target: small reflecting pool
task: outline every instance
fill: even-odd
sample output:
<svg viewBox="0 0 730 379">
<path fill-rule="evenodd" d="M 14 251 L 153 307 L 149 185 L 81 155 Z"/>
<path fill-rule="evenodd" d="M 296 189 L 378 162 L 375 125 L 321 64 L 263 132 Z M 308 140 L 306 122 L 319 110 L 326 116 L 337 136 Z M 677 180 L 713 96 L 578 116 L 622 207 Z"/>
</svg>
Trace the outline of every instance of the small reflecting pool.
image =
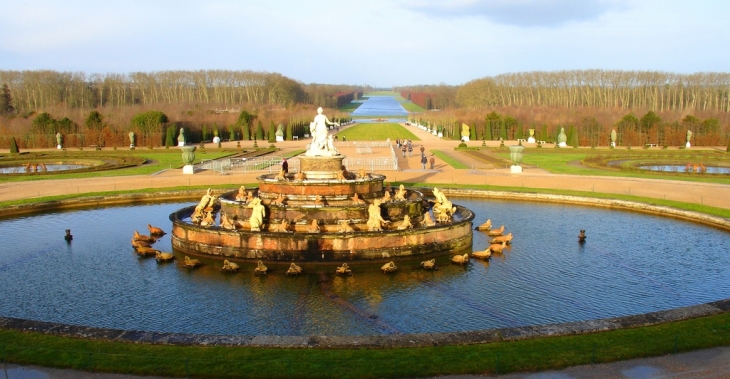
<svg viewBox="0 0 730 379">
<path fill-rule="evenodd" d="M 191 271 L 180 267 L 181 255 L 175 263 L 159 264 L 152 258 L 138 258 L 129 243 L 134 230 L 147 235 L 147 223 L 170 230 L 169 213 L 194 202 L 108 207 L 53 213 L 0 220 L 0 226 L 5 236 L 0 258 L 1 316 L 100 327 L 166 332 L 242 335 L 374 335 L 378 334 L 446 332 L 567 322 L 644 313 L 730 298 L 730 239 L 726 231 L 682 221 L 650 215 L 591 207 L 508 201 L 453 198 L 452 202 L 470 208 L 476 213 L 475 226 L 491 218 L 495 229 L 502 225 L 514 235 L 513 246 L 487 262 L 473 260 L 464 267 L 452 264 L 443 256 L 439 271 L 425 272 L 415 264 L 399 263 L 400 271 L 389 276 L 354 263 L 351 278 L 322 274 L 287 277 L 280 266 L 267 276 L 254 276 L 252 267 L 243 266 L 238 274 L 220 273 L 221 262 L 209 260 L 206 267 Z M 473 250 L 485 250 L 489 238 L 475 230 Z M 159 250 L 171 251 L 169 234 L 155 244 Z M 580 229 L 586 229 L 587 242 L 580 245 L 576 239 Z M 70 229 L 75 239 L 68 245 L 64 240 L 65 229 Z"/>
</svg>

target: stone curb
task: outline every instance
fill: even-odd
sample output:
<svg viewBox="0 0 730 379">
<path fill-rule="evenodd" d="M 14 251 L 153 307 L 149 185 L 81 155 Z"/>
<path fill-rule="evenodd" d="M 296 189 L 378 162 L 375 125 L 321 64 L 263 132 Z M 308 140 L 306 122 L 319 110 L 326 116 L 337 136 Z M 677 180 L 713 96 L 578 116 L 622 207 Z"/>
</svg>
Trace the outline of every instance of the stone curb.
<svg viewBox="0 0 730 379">
<path fill-rule="evenodd" d="M 78 326 L 5 317 L 0 317 L 0 328 L 5 329 L 70 337 L 98 339 L 119 342 L 179 345 L 267 347 L 288 348 L 377 348 L 420 347 L 474 344 L 524 340 L 546 337 L 576 335 L 655 325 L 730 312 L 730 298 L 709 303 L 637 315 L 566 323 L 445 333 L 373 335 L 369 336 L 255 336 L 233 335 L 207 335 L 137 331 Z M 730 219 L 667 207 L 620 200 L 588 198 L 584 197 L 529 193 L 456 189 L 443 189 L 444 193 L 458 197 L 472 197 L 510 199 L 526 201 L 555 202 L 606 207 L 658 214 L 685 219 L 724 229 L 730 231 Z M 95 205 L 136 201 L 154 201 L 189 198 L 200 195 L 201 190 L 187 190 L 156 193 L 90 197 L 3 208 L 5 214 L 17 214 L 51 209 L 88 206 L 90 202 Z"/>
</svg>

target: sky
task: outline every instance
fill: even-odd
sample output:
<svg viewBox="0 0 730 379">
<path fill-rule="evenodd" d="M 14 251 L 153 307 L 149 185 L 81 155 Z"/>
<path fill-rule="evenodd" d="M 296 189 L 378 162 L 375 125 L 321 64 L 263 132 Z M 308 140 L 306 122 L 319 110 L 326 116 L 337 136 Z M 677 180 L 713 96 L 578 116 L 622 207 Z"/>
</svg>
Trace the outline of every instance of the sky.
<svg viewBox="0 0 730 379">
<path fill-rule="evenodd" d="M 204 0 L 90 0 L 0 0 L 0 70 L 54 70 L 104 74 L 177 70 L 243 70 L 275 72 L 304 83 L 364 85 L 383 87 L 429 84 L 460 85 L 479 78 L 514 72 L 596 69 L 611 70 L 644 70 L 680 73 L 730 72 L 730 0 L 310 0 Z"/>
</svg>

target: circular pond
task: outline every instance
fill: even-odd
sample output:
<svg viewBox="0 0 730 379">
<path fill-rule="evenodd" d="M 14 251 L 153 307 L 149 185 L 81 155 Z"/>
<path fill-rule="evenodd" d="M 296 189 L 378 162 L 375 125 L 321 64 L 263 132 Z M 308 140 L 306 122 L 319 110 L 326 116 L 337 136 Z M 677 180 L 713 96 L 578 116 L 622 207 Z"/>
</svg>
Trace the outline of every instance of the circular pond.
<svg viewBox="0 0 730 379">
<path fill-rule="evenodd" d="M 642 165 L 637 167 L 644 170 L 663 172 L 692 172 L 696 169 L 693 167 L 689 169 L 684 165 L 657 164 L 653 164 L 649 165 Z M 710 174 L 723 174 L 727 175 L 730 174 L 730 167 L 712 166 L 704 167 L 705 173 Z"/>
<path fill-rule="evenodd" d="M 490 218 L 497 228 L 503 224 L 515 237 L 511 248 L 487 262 L 473 260 L 463 268 L 442 259 L 439 271 L 427 272 L 403 263 L 394 275 L 385 275 L 366 267 L 353 266 L 354 275 L 348 278 L 322 274 L 287 277 L 281 268 L 266 276 L 254 276 L 252 267 L 245 267 L 237 274 L 220 273 L 221 261 L 208 261 L 207 267 L 187 271 L 177 263 L 159 264 L 152 258 L 139 258 L 128 243 L 135 228 L 145 235 L 147 223 L 169 229 L 168 214 L 193 202 L 102 208 L 52 213 L 1 220 L 0 227 L 6 236 L 0 258 L 0 287 L 4 288 L 0 316 L 109 328 L 182 333 L 240 335 L 365 335 L 462 331 L 576 321 L 643 313 L 703 303 L 730 297 L 730 239 L 725 231 L 682 221 L 631 212 L 568 205 L 453 198 L 454 203 L 471 208 L 477 216 L 473 225 L 478 225 Z M 488 238 L 482 232 L 474 232 L 474 250 L 485 249 Z M 156 243 L 155 248 L 170 251 L 169 234 Z M 578 231 L 586 228 L 587 242 L 581 245 L 577 240 Z M 68 245 L 64 240 L 64 229 L 70 229 L 75 239 Z"/>
<path fill-rule="evenodd" d="M 12 166 L 0 167 L 0 174 L 19 174 L 39 172 L 55 172 L 73 170 L 90 167 L 90 165 L 74 164 L 66 164 L 61 163 L 57 164 L 45 164 L 43 167 L 37 166 L 30 167 L 25 165 L 21 166 Z"/>
</svg>

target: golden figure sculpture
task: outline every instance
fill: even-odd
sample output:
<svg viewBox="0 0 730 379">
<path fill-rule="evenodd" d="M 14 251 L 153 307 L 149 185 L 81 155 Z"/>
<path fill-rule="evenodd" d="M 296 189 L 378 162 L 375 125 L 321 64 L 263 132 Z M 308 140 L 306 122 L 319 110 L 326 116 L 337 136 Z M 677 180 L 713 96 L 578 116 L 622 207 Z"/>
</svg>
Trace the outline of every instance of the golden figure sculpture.
<svg viewBox="0 0 730 379">
<path fill-rule="evenodd" d="M 456 209 L 450 201 L 446 197 L 438 188 L 434 188 L 433 193 L 436 199 L 432 209 L 437 222 L 441 223 L 450 222 L 452 221 L 452 216 L 456 211 Z"/>
<path fill-rule="evenodd" d="M 241 185 L 239 189 L 237 194 L 235 198 L 236 201 L 240 201 L 245 202 L 247 199 L 246 193 L 245 186 Z"/>
<path fill-rule="evenodd" d="M 155 243 L 156 241 L 156 239 L 154 237 L 150 236 L 142 235 L 138 233 L 139 232 L 135 230 L 133 236 L 133 240 L 138 241 L 142 241 L 151 243 Z"/>
<path fill-rule="evenodd" d="M 390 262 L 385 264 L 382 266 L 381 267 L 381 271 L 384 273 L 391 273 L 397 271 L 397 267 L 392 260 Z"/>
<path fill-rule="evenodd" d="M 397 230 L 405 230 L 413 228 L 413 225 L 411 224 L 409 215 L 405 215 L 403 220 L 401 224 L 397 227 Z"/>
<path fill-rule="evenodd" d="M 365 201 L 361 199 L 357 193 L 355 193 L 351 199 L 353 204 L 364 204 L 365 202 Z"/>
<path fill-rule="evenodd" d="M 340 227 L 338 231 L 341 233 L 350 233 L 354 232 L 354 230 L 350 224 L 350 220 L 340 220 Z"/>
<path fill-rule="evenodd" d="M 155 256 L 159 251 L 159 250 L 149 247 L 139 247 L 135 248 L 135 250 L 139 256 Z"/>
<path fill-rule="evenodd" d="M 477 251 L 472 253 L 472 256 L 476 258 L 486 260 L 491 258 L 492 253 L 489 247 L 485 250 L 483 251 Z"/>
<path fill-rule="evenodd" d="M 394 199 L 394 200 L 398 201 L 399 200 L 404 200 L 406 199 L 405 196 L 407 192 L 405 189 L 403 184 L 401 184 L 395 194 Z"/>
<path fill-rule="evenodd" d="M 427 270 L 434 270 L 438 269 L 438 267 L 435 263 L 435 259 L 430 259 L 432 260 L 422 261 L 419 266 Z"/>
<path fill-rule="evenodd" d="M 380 200 L 376 200 L 371 204 L 369 205 L 368 212 L 369 217 L 367 222 L 368 230 L 371 231 L 382 231 L 382 226 L 390 222 L 383 219 L 380 213 Z"/>
<path fill-rule="evenodd" d="M 509 245 L 509 244 L 511 244 L 512 237 L 513 239 L 512 233 L 509 233 L 509 234 L 493 238 L 490 242 L 491 244 L 495 244 L 504 242 Z"/>
<path fill-rule="evenodd" d="M 224 260 L 223 265 L 221 269 L 221 271 L 226 272 L 238 272 L 240 267 L 239 266 L 239 265 L 233 262 L 227 261 L 229 260 Z"/>
<path fill-rule="evenodd" d="M 285 233 L 290 233 L 294 231 L 290 230 L 290 222 L 286 219 L 282 219 L 281 223 L 279 225 L 278 232 Z"/>
<path fill-rule="evenodd" d="M 312 222 L 307 230 L 308 233 L 319 233 L 320 231 L 320 230 L 317 219 L 313 219 Z"/>
<path fill-rule="evenodd" d="M 489 218 L 486 222 L 476 227 L 475 229 L 479 231 L 487 231 L 491 230 L 492 224 L 491 218 L 490 220 Z"/>
<path fill-rule="evenodd" d="M 153 226 L 150 224 L 147 225 L 150 235 L 153 236 L 162 236 L 166 234 L 161 228 Z"/>
<path fill-rule="evenodd" d="M 294 263 L 292 262 L 290 265 L 290 266 L 286 273 L 288 275 L 300 275 L 302 272 L 302 268 Z"/>
<path fill-rule="evenodd" d="M 507 242 L 505 241 L 500 242 L 502 243 L 494 243 L 490 245 L 489 250 L 494 253 L 499 254 L 501 254 L 504 250 L 505 246 L 506 248 Z"/>
<path fill-rule="evenodd" d="M 251 215 L 249 219 L 250 231 L 260 231 L 263 225 L 263 221 L 265 214 L 265 207 L 261 203 L 261 199 L 257 197 L 251 201 L 247 207 L 252 209 Z"/>
<path fill-rule="evenodd" d="M 435 226 L 435 221 L 431 218 L 430 213 L 426 212 L 424 215 L 423 219 L 422 224 L 424 227 L 430 227 Z"/>
<path fill-rule="evenodd" d="M 352 275 L 351 269 L 349 267 L 347 263 L 343 263 L 342 266 L 338 267 L 337 267 L 335 271 L 337 275 Z"/>
<path fill-rule="evenodd" d="M 284 206 L 287 198 L 285 195 L 280 193 L 278 197 L 270 202 L 270 205 L 275 205 Z"/>
<path fill-rule="evenodd" d="M 185 256 L 184 258 L 184 262 L 181 266 L 188 268 L 196 268 L 200 267 L 204 265 L 201 261 L 197 259 L 192 259 L 188 257 L 190 256 Z"/>
<path fill-rule="evenodd" d="M 259 260 L 257 264 L 257 266 L 254 270 L 254 273 L 258 275 L 261 274 L 267 274 L 268 270 L 268 268 L 263 264 L 261 260 Z"/>
<path fill-rule="evenodd" d="M 155 256 L 155 258 L 158 263 L 161 262 L 165 262 L 170 261 L 175 259 L 174 254 L 167 252 L 160 252 L 158 251 Z"/>
<path fill-rule="evenodd" d="M 497 229 L 493 229 L 488 232 L 488 235 L 491 236 L 502 236 L 505 228 L 503 224 L 501 227 Z"/>
<path fill-rule="evenodd" d="M 456 264 L 463 265 L 468 263 L 469 261 L 469 255 L 467 254 L 463 254 L 465 255 L 458 255 L 454 256 L 451 258 L 451 262 Z"/>
</svg>

